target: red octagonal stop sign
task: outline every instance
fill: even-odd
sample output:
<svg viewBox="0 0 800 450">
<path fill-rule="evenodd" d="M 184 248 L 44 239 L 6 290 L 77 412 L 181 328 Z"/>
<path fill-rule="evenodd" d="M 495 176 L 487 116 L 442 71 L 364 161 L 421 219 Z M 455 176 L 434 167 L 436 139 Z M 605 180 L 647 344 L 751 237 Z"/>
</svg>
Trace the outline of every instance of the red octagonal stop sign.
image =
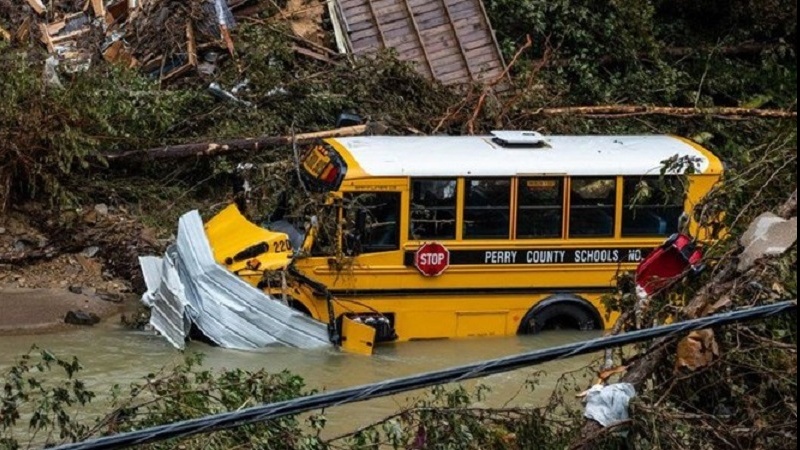
<svg viewBox="0 0 800 450">
<path fill-rule="evenodd" d="M 425 276 L 439 276 L 449 265 L 449 261 L 450 257 L 449 250 L 441 244 L 436 242 L 430 242 L 422 244 L 415 253 L 414 262 L 415 267 Z"/>
</svg>

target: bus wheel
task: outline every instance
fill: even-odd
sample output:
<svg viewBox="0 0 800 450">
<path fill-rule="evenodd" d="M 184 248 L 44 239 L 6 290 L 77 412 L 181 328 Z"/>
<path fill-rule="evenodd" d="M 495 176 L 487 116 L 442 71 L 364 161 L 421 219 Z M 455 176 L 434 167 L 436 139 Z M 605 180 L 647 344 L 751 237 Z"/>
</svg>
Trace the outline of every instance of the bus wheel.
<svg viewBox="0 0 800 450">
<path fill-rule="evenodd" d="M 540 308 L 534 308 L 527 313 L 520 324 L 519 334 L 534 334 L 543 331 L 550 330 L 565 329 L 585 331 L 590 330 L 600 329 L 601 325 L 598 321 L 596 313 L 588 308 L 576 303 L 559 302 Z"/>
</svg>

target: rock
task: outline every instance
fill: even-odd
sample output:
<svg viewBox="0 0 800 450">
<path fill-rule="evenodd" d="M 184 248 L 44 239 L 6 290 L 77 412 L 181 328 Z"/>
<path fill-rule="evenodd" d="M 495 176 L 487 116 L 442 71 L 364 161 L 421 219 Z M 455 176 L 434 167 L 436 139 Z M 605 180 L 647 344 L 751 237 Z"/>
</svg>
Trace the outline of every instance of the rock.
<svg viewBox="0 0 800 450">
<path fill-rule="evenodd" d="M 99 251 L 100 250 L 98 246 L 91 246 L 86 248 L 85 248 L 82 253 L 85 256 L 90 258 L 95 256 Z"/>
<path fill-rule="evenodd" d="M 100 322 L 100 317 L 93 313 L 87 313 L 83 311 L 79 310 L 72 310 L 66 313 L 64 320 L 65 323 L 77 325 L 91 326 L 99 322 Z"/>
<path fill-rule="evenodd" d="M 6 233 L 6 229 L 4 227 L 0 227 L 0 235 L 4 234 Z"/>
<path fill-rule="evenodd" d="M 23 252 L 30 248 L 29 243 L 24 240 L 20 239 L 19 239 L 14 242 L 14 250 L 18 251 L 19 252 Z"/>
<path fill-rule="evenodd" d="M 108 301 L 114 303 L 121 303 L 124 299 L 122 295 L 120 294 L 109 292 L 101 291 L 96 292 L 96 297 L 104 301 Z"/>
<path fill-rule="evenodd" d="M 83 289 L 82 286 L 78 285 L 72 285 L 68 287 L 68 289 L 69 291 L 76 294 L 81 294 L 83 293 Z"/>
<path fill-rule="evenodd" d="M 738 271 L 744 271 L 753 265 L 755 261 L 762 257 L 780 255 L 795 243 L 797 239 L 797 218 L 793 217 L 787 220 L 768 212 L 762 214 L 753 221 L 740 239 L 740 243 L 744 248 L 740 256 Z"/>
<path fill-rule="evenodd" d="M 100 203 L 102 204 L 96 204 L 94 208 L 94 210 L 100 215 L 104 215 L 102 216 L 108 215 L 109 209 L 107 205 Z"/>
</svg>

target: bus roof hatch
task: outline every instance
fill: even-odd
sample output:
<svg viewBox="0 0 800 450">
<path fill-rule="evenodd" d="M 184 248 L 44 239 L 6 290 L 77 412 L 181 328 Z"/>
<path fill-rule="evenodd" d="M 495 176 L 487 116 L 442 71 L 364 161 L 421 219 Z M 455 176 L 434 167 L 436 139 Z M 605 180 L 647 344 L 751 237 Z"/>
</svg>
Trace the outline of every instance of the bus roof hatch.
<svg viewBox="0 0 800 450">
<path fill-rule="evenodd" d="M 491 132 L 494 142 L 504 147 L 513 148 L 538 148 L 546 146 L 545 137 L 540 133 L 533 131 L 503 131 L 495 130 Z"/>
</svg>

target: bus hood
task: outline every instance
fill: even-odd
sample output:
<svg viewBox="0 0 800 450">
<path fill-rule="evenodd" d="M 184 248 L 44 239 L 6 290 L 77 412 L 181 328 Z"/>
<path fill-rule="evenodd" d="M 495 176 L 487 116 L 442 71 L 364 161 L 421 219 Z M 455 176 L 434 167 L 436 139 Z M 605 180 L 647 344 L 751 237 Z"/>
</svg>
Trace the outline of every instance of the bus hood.
<svg viewBox="0 0 800 450">
<path fill-rule="evenodd" d="M 140 257 L 140 264 L 148 288 L 141 300 L 151 308 L 150 324 L 176 348 L 183 349 L 192 324 L 196 325 L 208 338 L 222 347 L 240 349 L 253 349 L 275 344 L 305 348 L 330 347 L 327 325 L 307 316 L 256 288 L 253 282 L 265 270 L 285 268 L 290 262 L 291 245 L 286 249 L 287 234 L 268 231 L 248 222 L 232 204 L 204 225 L 198 211 L 191 211 L 180 217 L 176 242 L 168 248 L 163 258 L 154 256 Z"/>
</svg>

